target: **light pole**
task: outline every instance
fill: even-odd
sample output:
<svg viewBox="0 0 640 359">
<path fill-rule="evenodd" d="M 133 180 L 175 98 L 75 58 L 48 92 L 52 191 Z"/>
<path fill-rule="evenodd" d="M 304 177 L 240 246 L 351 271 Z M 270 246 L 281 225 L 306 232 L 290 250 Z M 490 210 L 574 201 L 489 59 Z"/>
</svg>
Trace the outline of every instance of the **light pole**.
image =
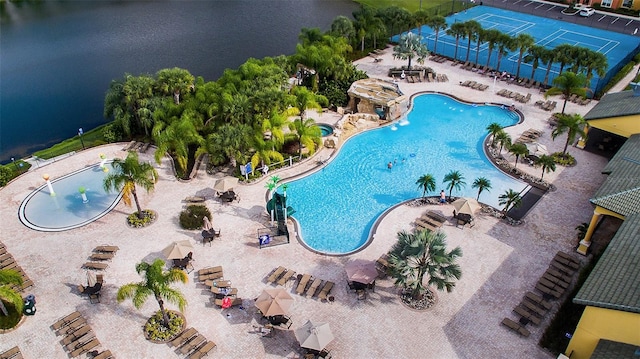
<svg viewBox="0 0 640 359">
<path fill-rule="evenodd" d="M 79 136 L 81 141 L 83 151 L 85 148 L 83 140 L 83 133 L 84 133 L 82 128 L 79 128 L 78 133 Z"/>
<path fill-rule="evenodd" d="M 21 172 L 20 171 L 15 161 L 14 157 L 11 157 L 11 161 L 12 161 L 15 167 L 17 172 Z"/>
</svg>

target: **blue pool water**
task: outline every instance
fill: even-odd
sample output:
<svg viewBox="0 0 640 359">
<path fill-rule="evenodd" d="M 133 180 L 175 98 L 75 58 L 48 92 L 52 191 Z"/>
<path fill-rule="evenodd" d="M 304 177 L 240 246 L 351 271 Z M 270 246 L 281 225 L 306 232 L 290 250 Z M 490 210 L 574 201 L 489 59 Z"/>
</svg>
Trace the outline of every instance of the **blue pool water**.
<svg viewBox="0 0 640 359">
<path fill-rule="evenodd" d="M 459 170 L 465 178 L 466 187 L 459 192 L 454 190 L 453 195 L 475 197 L 477 191 L 470 186 L 477 177 L 485 177 L 491 180 L 492 188 L 489 193 L 483 192 L 479 201 L 498 207 L 498 196 L 509 189 L 521 192 L 527 185 L 503 174 L 494 167 L 484 155 L 482 143 L 487 134 L 486 127 L 491 123 L 496 122 L 504 126 L 511 126 L 518 122 L 517 114 L 497 106 L 473 105 L 465 104 L 443 95 L 425 94 L 414 97 L 412 109 L 403 124 L 376 129 L 357 135 L 344 144 L 334 159 L 321 170 L 309 176 L 289 183 L 287 192 L 288 204 L 296 210 L 295 217 L 301 225 L 301 236 L 307 245 L 317 251 L 330 254 L 346 254 L 357 250 L 366 243 L 371 226 L 380 214 L 393 205 L 423 195 L 415 183 L 420 176 L 430 173 L 436 178 L 437 192 L 427 195 L 435 195 L 446 186 L 441 181 L 450 170 Z M 386 164 L 396 161 L 390 171 Z"/>
<path fill-rule="evenodd" d="M 121 192 L 108 193 L 104 191 L 103 184 L 104 177 L 107 175 L 98 164 L 82 169 L 62 177 L 50 180 L 56 196 L 51 196 L 48 187 L 44 184 L 26 197 L 19 209 L 20 220 L 28 227 L 36 230 L 53 232 L 67 230 L 83 226 L 96 220 L 108 213 L 118 202 L 121 196 Z M 79 191 L 79 187 L 84 187 L 88 202 L 84 203 Z M 114 170 L 111 164 L 107 162 L 106 166 L 110 172 Z"/>
<path fill-rule="evenodd" d="M 326 137 L 332 134 L 333 132 L 333 127 L 329 125 L 323 124 L 319 124 L 317 125 L 321 130 L 321 135 L 322 137 Z"/>
</svg>

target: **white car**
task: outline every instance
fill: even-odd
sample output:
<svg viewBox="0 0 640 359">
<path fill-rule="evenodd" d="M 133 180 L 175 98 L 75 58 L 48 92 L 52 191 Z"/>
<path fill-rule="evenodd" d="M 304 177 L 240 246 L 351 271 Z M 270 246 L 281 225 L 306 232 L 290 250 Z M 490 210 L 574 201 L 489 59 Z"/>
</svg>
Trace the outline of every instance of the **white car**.
<svg viewBox="0 0 640 359">
<path fill-rule="evenodd" d="M 595 9 L 591 8 L 582 8 L 584 9 L 580 10 L 579 15 L 583 17 L 588 17 L 594 14 L 595 13 Z"/>
</svg>

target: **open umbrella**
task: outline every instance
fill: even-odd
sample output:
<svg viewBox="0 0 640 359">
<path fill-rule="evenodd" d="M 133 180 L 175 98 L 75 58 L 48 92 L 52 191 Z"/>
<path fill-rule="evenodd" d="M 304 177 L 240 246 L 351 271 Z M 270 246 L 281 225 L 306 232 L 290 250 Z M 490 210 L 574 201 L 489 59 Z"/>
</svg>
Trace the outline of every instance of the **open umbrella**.
<svg viewBox="0 0 640 359">
<path fill-rule="evenodd" d="M 215 191 L 222 192 L 226 192 L 234 188 L 234 186 L 238 184 L 238 178 L 234 177 L 230 177 L 228 176 L 221 179 L 218 179 L 215 183 L 213 187 Z"/>
<path fill-rule="evenodd" d="M 167 259 L 182 259 L 186 257 L 190 252 L 193 252 L 194 248 L 188 239 L 181 241 L 177 241 L 168 246 L 162 250 L 163 255 L 167 257 Z"/>
<path fill-rule="evenodd" d="M 300 342 L 301 347 L 319 351 L 323 350 L 334 338 L 328 323 L 314 323 L 309 320 L 301 327 L 295 330 L 294 332 L 296 339 Z"/>
<path fill-rule="evenodd" d="M 273 289 L 265 289 L 256 300 L 255 305 L 261 312 L 264 316 L 289 315 L 289 309 L 293 303 L 293 298 L 282 288 L 277 288 Z"/>
<path fill-rule="evenodd" d="M 480 205 L 475 199 L 469 198 L 460 198 L 451 203 L 457 212 L 457 213 L 461 213 L 466 214 L 473 216 L 477 211 L 481 209 Z"/>
<path fill-rule="evenodd" d="M 203 229 L 207 231 L 211 231 L 213 228 L 212 224 L 208 217 L 204 216 L 203 219 Z"/>
<path fill-rule="evenodd" d="M 539 157 L 543 155 L 547 155 L 548 151 L 547 147 L 543 145 L 536 142 L 526 144 L 528 150 L 530 154 Z"/>
<path fill-rule="evenodd" d="M 349 281 L 361 283 L 365 284 L 369 284 L 374 282 L 378 275 L 376 267 L 375 262 L 369 260 L 357 259 L 348 262 L 345 266 L 345 270 L 347 274 Z"/>
</svg>

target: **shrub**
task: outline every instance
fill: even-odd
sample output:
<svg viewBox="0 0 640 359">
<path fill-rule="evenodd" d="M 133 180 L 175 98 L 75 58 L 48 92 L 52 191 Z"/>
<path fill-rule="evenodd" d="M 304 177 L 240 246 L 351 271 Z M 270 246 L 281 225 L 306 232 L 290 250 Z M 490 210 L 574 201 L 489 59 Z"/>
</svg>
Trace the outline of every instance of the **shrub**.
<svg viewBox="0 0 640 359">
<path fill-rule="evenodd" d="M 161 311 L 158 311 L 146 322 L 144 330 L 147 337 L 151 340 L 160 341 L 164 342 L 170 340 L 182 331 L 184 324 L 184 319 L 178 313 L 171 311 L 166 311 L 169 318 L 169 328 L 166 328 L 163 324 L 163 315 Z"/>
<path fill-rule="evenodd" d="M 143 218 L 138 218 L 138 212 L 133 213 L 128 216 L 127 223 L 132 227 L 138 228 L 145 227 L 150 224 L 154 222 L 157 217 L 157 215 L 154 211 L 150 210 L 143 210 Z"/>
<path fill-rule="evenodd" d="M 211 214 L 209 210 L 206 206 L 202 205 L 189 205 L 185 210 L 180 213 L 179 220 L 180 224 L 182 228 L 191 230 L 195 229 L 199 229 L 203 227 L 203 217 L 211 218 Z"/>
<path fill-rule="evenodd" d="M 552 154 L 552 156 L 557 165 L 558 164 L 567 167 L 573 166 L 577 163 L 576 162 L 574 157 L 568 153 L 564 154 L 561 152 L 556 152 Z"/>
<path fill-rule="evenodd" d="M 2 187 L 6 185 L 9 181 L 15 177 L 13 171 L 5 166 L 0 166 L 0 187 Z"/>
<path fill-rule="evenodd" d="M 108 143 L 112 143 L 120 141 L 122 138 L 122 134 L 119 128 L 110 123 L 110 124 L 105 125 L 102 132 L 104 140 Z"/>
</svg>

